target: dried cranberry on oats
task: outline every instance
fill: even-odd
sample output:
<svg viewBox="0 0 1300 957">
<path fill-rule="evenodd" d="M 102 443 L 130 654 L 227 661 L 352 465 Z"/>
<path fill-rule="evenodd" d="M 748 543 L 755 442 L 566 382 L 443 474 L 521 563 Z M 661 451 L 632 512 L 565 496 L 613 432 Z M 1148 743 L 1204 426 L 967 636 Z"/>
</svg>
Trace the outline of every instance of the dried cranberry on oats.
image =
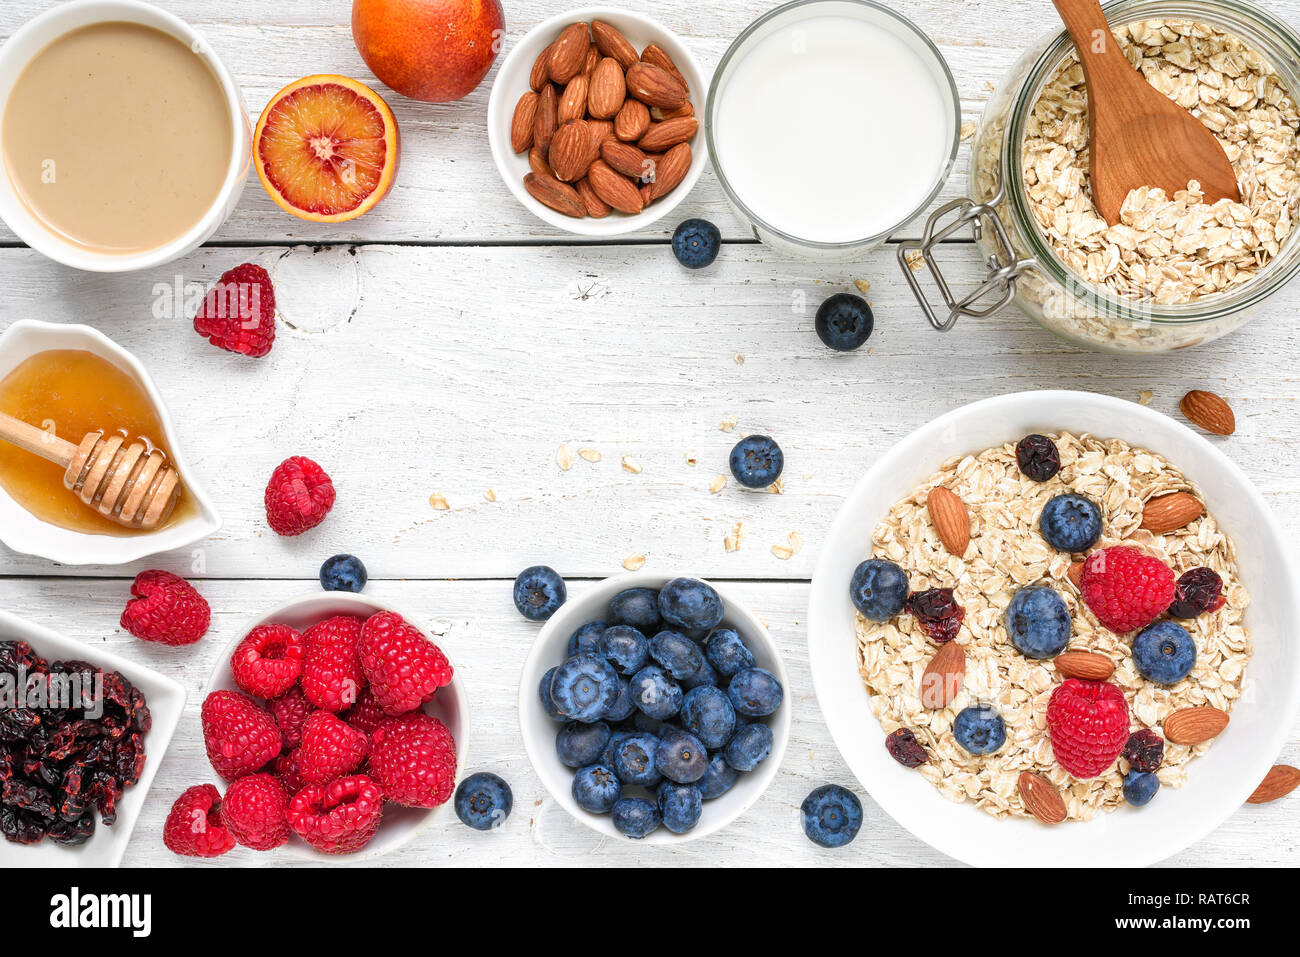
<svg viewBox="0 0 1300 957">
<path fill-rule="evenodd" d="M 1029 434 L 1016 445 L 1017 462 L 1022 473 L 1032 480 L 1038 482 L 1046 482 L 1057 474 L 1061 467 L 1059 452 L 1054 442 L 1046 436 L 1039 434 Z"/>
<path fill-rule="evenodd" d="M 887 736 L 886 741 L 887 750 L 896 761 L 907 768 L 916 768 L 928 762 L 929 755 L 910 729 L 900 728 Z"/>
<path fill-rule="evenodd" d="M 1155 772 L 1163 763 L 1165 739 L 1152 730 L 1141 730 L 1131 734 L 1122 751 L 1122 756 L 1134 770 L 1142 772 Z"/>
<path fill-rule="evenodd" d="M 956 638 L 966 610 L 955 601 L 953 588 L 935 588 L 910 594 L 904 609 L 915 617 L 926 636 L 937 644 L 944 644 Z"/>
<path fill-rule="evenodd" d="M 1174 598 L 1167 611 L 1173 617 L 1183 619 L 1194 618 L 1203 613 L 1222 607 L 1221 596 L 1223 584 L 1221 577 L 1211 569 L 1204 567 L 1198 567 L 1185 572 L 1176 582 Z"/>
</svg>

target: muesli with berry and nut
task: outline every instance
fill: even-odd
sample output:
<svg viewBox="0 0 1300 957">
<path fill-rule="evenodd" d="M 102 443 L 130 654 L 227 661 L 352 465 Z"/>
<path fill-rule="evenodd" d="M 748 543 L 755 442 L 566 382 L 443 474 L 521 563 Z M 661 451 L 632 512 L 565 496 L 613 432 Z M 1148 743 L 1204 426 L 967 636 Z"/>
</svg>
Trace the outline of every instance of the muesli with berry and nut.
<svg viewBox="0 0 1300 957">
<path fill-rule="evenodd" d="M 1182 787 L 1189 763 L 1226 727 L 1252 652 L 1242 620 L 1250 598 L 1239 580 L 1235 550 L 1184 475 L 1159 455 L 1115 439 L 1062 433 L 1039 435 L 948 461 L 889 513 L 873 532 L 873 556 L 857 567 L 849 590 L 858 613 L 859 669 L 892 755 L 955 802 L 970 801 L 993 816 L 1032 816 L 1045 823 L 1088 819 L 1126 803 L 1141 807 L 1164 786 Z"/>
</svg>

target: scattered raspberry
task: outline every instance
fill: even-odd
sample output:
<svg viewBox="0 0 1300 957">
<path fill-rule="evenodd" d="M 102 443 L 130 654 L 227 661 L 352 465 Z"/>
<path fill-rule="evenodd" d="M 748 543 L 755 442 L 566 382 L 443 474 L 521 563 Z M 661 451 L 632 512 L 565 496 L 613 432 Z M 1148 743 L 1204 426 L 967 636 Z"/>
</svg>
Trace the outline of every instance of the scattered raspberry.
<svg viewBox="0 0 1300 957">
<path fill-rule="evenodd" d="M 297 748 L 301 742 L 302 727 L 308 715 L 314 710 L 301 688 L 296 686 L 290 688 L 281 696 L 267 702 L 267 706 L 273 717 L 282 735 L 284 747 L 291 750 Z"/>
<path fill-rule="evenodd" d="M 363 627 L 359 647 L 362 668 L 378 703 L 389 715 L 396 715 L 411 711 L 432 698 L 437 689 L 448 684 L 452 680 L 453 669 L 445 656 L 435 644 L 395 613 L 381 612 L 370 617 Z"/>
<path fill-rule="evenodd" d="M 898 763 L 908 768 L 916 768 L 928 762 L 929 755 L 910 729 L 900 728 L 886 737 L 886 748 Z"/>
<path fill-rule="evenodd" d="M 358 651 L 364 620 L 353 616 L 339 616 L 317 623 L 304 633 L 305 652 L 301 682 L 306 697 L 315 706 L 331 712 L 343 711 L 358 701 L 366 683 Z"/>
<path fill-rule="evenodd" d="M 1064 681 L 1053 693 L 1049 701 L 1046 717 L 1053 751 L 1058 762 L 1066 771 L 1081 779 L 1093 778 L 1107 770 L 1119 756 L 1129 738 L 1129 713 L 1127 703 L 1119 688 L 1107 682 L 1089 681 L 1071 678 Z"/>
<path fill-rule="evenodd" d="M 1176 583 L 1174 597 L 1168 609 L 1168 614 L 1175 618 L 1190 619 L 1222 607 L 1223 601 L 1222 591 L 1223 583 L 1221 577 L 1211 569 L 1206 567 L 1198 567 L 1189 570 L 1179 577 Z"/>
<path fill-rule="evenodd" d="M 286 843 L 289 837 L 289 828 L 286 817 L 289 797 L 283 784 L 271 774 L 259 773 L 241 778 L 230 785 L 221 806 L 221 818 L 229 832 L 239 844 L 255 850 L 270 850 Z"/>
<path fill-rule="evenodd" d="M 284 624 L 257 625 L 240 643 L 232 655 L 231 663 L 234 679 L 239 688 L 256 697 L 267 699 L 279 697 L 295 685 L 301 672 L 304 649 L 303 637 L 295 630 Z"/>
<path fill-rule="evenodd" d="M 1155 772 L 1163 763 L 1165 739 L 1152 730 L 1140 730 L 1130 735 L 1121 754 L 1134 770 L 1141 772 Z"/>
<path fill-rule="evenodd" d="M 302 730 L 302 742 L 298 752 L 298 768 L 301 778 L 308 784 L 323 784 L 357 769 L 365 759 L 369 744 L 367 736 L 344 722 L 328 711 L 314 711 L 307 719 Z"/>
<path fill-rule="evenodd" d="M 271 351 L 275 336 L 275 296 L 269 275 L 261 266 L 245 263 L 225 272 L 207 293 L 193 320 L 194 330 L 218 348 L 256 358 L 263 357 Z"/>
<path fill-rule="evenodd" d="M 309 844 L 324 853 L 339 854 L 354 852 L 367 844 L 377 831 L 382 815 L 384 796 L 378 784 L 366 775 L 353 775 L 337 779 L 327 785 L 315 785 L 304 788 L 290 802 L 287 816 L 290 827 Z"/>
<path fill-rule="evenodd" d="M 167 571 L 149 570 L 140 573 L 133 582 L 131 592 L 135 597 L 128 601 L 120 619 L 121 626 L 138 639 L 175 646 L 191 644 L 198 641 L 207 631 L 210 620 L 210 606 L 191 585 L 181 578 Z"/>
<path fill-rule="evenodd" d="M 1124 634 L 1146 627 L 1167 609 L 1174 598 L 1175 584 L 1173 572 L 1162 562 L 1130 546 L 1115 546 L 1095 552 L 1085 561 L 1079 585 L 1084 602 L 1103 625 L 1116 634 Z"/>
<path fill-rule="evenodd" d="M 222 799 L 219 790 L 211 783 L 190 787 L 179 796 L 171 808 L 164 825 L 163 842 L 168 849 L 177 855 L 207 858 L 217 857 L 233 849 L 237 843 L 234 836 L 228 831 L 221 818 Z"/>
<path fill-rule="evenodd" d="M 956 637 L 965 614 L 964 607 L 956 603 L 953 588 L 936 588 L 920 592 L 913 592 L 906 601 L 904 609 L 915 617 L 926 636 L 937 644 L 942 645 Z"/>
<path fill-rule="evenodd" d="M 281 755 L 274 761 L 274 774 L 281 782 L 290 796 L 294 795 L 307 786 L 300 773 L 299 765 L 300 749 L 296 748 Z"/>
<path fill-rule="evenodd" d="M 369 688 L 362 692 L 355 705 L 342 715 L 343 719 L 352 726 L 365 734 L 370 735 L 388 717 Z"/>
<path fill-rule="evenodd" d="M 281 752 L 281 734 L 270 714 L 241 693 L 227 690 L 217 690 L 208 695 L 201 708 L 202 727 L 207 755 L 217 773 L 228 782 L 260 770 Z"/>
<path fill-rule="evenodd" d="M 265 506 L 268 523 L 274 531 L 283 536 L 294 536 L 304 533 L 322 522 L 335 502 L 335 490 L 329 477 L 319 465 L 306 457 L 296 456 L 285 460 L 274 471 L 265 491 Z"/>
<path fill-rule="evenodd" d="M 447 801 L 453 792 L 457 761 L 455 743 L 450 731 L 438 720 L 421 711 L 385 720 L 373 734 L 369 769 L 370 773 L 383 787 L 385 798 L 394 803 L 412 807 L 433 808 Z"/>
</svg>

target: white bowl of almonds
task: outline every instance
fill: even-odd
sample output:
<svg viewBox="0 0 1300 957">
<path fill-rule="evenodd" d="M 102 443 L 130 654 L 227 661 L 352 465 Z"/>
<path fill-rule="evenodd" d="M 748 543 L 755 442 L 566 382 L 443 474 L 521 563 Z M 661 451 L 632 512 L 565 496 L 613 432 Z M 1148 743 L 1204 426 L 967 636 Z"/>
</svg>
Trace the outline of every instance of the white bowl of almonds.
<svg viewBox="0 0 1300 957">
<path fill-rule="evenodd" d="M 996 397 L 949 412 L 917 430 L 876 461 L 848 497 L 829 534 L 815 573 L 809 611 L 809 649 L 817 697 L 837 744 L 851 768 L 881 807 L 926 843 L 967 863 L 991 866 L 1141 866 L 1164 860 L 1210 833 L 1255 793 L 1281 752 L 1300 703 L 1300 650 L 1292 639 L 1300 601 L 1291 553 L 1262 497 L 1224 453 L 1232 439 L 1210 441 L 1178 421 L 1134 403 L 1089 393 L 1044 390 Z M 1051 500 L 1078 495 L 1095 505 L 1090 519 L 1066 522 L 1072 541 L 1042 518 Z M 1039 588 L 1059 617 L 1038 615 L 1031 633 L 1013 598 Z M 1021 458 L 1016 447 L 1030 434 L 1049 439 L 1060 468 Z M 901 568 L 905 583 L 885 571 L 851 595 L 855 572 L 867 560 Z M 1140 603 L 1128 599 L 1132 566 L 1156 580 Z M 1080 725 L 1096 736 L 1079 757 Z M 1158 627 L 1155 658 L 1141 636 Z M 1207 578 L 1219 585 L 1209 596 L 1192 585 Z M 962 610 L 947 639 L 942 622 Z"/>
<path fill-rule="evenodd" d="M 547 20 L 528 32 L 507 55 L 494 82 L 488 109 L 489 140 L 494 160 L 507 186 L 520 202 L 549 224 L 581 236 L 608 237 L 643 230 L 671 211 L 692 190 L 707 160 L 697 108 L 706 92 L 705 76 L 685 45 L 670 30 L 651 18 L 614 8 L 593 7 L 575 10 Z"/>
</svg>

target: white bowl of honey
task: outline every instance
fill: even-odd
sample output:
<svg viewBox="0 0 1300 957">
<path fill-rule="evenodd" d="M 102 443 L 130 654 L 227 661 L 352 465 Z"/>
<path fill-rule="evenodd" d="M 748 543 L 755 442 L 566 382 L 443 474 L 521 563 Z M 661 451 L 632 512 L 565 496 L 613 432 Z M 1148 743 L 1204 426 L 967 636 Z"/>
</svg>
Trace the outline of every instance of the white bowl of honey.
<svg viewBox="0 0 1300 957">
<path fill-rule="evenodd" d="M 194 249 L 211 236 L 236 207 L 250 168 L 251 134 L 242 95 L 234 79 L 199 33 L 173 15 L 139 0 L 71 0 L 24 23 L 0 49 L 0 216 L 26 244 L 58 262 L 89 271 L 122 272 L 162 265 Z"/>
<path fill-rule="evenodd" d="M 119 516 L 102 515 L 98 502 L 87 503 L 65 484 L 65 467 L 9 442 L 0 441 L 0 541 L 12 550 L 68 565 L 118 565 L 160 552 L 187 547 L 219 530 L 221 523 L 215 508 L 183 457 L 162 399 L 140 361 L 92 327 L 23 320 L 12 324 L 0 337 L 0 412 L 58 439 L 77 445 L 96 432 L 119 448 L 119 462 L 133 443 L 143 445 L 148 455 L 139 461 L 141 470 L 149 459 L 180 476 L 179 484 L 167 494 L 166 511 L 147 528 L 133 527 Z"/>
</svg>

